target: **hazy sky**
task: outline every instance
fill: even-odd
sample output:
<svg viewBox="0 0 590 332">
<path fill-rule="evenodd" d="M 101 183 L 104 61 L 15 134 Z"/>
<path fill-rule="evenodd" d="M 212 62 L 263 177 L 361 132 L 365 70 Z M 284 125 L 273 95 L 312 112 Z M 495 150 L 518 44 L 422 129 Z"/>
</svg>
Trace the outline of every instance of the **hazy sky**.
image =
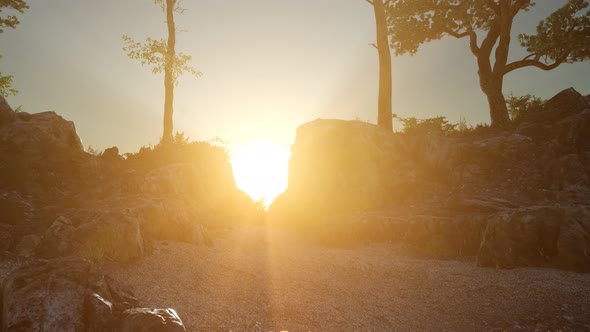
<svg viewBox="0 0 590 332">
<path fill-rule="evenodd" d="M 373 10 L 365 0 L 184 0 L 185 14 L 177 17 L 177 50 L 193 55 L 193 66 L 205 73 L 202 78 L 183 76 L 176 90 L 174 121 L 176 130 L 183 131 L 194 140 L 207 140 L 217 136 L 229 141 L 232 149 L 251 140 L 268 139 L 289 146 L 299 125 L 317 118 L 337 118 L 376 121 L 378 60 L 376 50 L 368 45 L 375 41 Z M 151 74 L 149 69 L 126 57 L 120 35 L 127 34 L 136 39 L 166 36 L 164 14 L 149 0 L 30 0 L 30 10 L 20 15 L 21 25 L 0 35 L 3 57 L 0 61 L 1 73 L 15 75 L 14 85 L 21 93 L 7 100 L 15 108 L 20 105 L 28 112 L 54 111 L 75 122 L 84 145 L 102 149 L 116 144 L 124 151 L 137 150 L 140 146 L 157 142 L 162 130 L 163 96 L 163 78 Z M 489 122 L 486 99 L 479 89 L 474 58 L 468 51 L 466 40 L 445 39 L 425 46 L 415 57 L 405 56 L 393 59 L 393 111 L 401 116 L 429 117 L 443 114 L 454 122 L 465 116 L 469 123 Z M 549 73 L 534 69 L 519 70 L 508 75 L 505 81 L 505 93 L 534 94 L 546 98 L 571 85 L 583 94 L 590 94 L 590 62 L 563 66 Z M 518 32 L 533 32 L 539 19 L 563 4 L 566 0 L 540 0 L 533 11 L 518 16 L 513 36 L 515 40 Z M 513 59 L 523 56 L 520 48 L 513 48 Z"/>
</svg>

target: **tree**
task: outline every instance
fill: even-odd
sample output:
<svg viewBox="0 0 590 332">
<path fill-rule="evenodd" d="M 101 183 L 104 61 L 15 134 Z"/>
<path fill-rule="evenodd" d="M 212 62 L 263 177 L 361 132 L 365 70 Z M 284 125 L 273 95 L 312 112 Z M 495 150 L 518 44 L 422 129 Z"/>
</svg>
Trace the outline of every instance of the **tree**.
<svg viewBox="0 0 590 332">
<path fill-rule="evenodd" d="M 510 119 L 502 89 L 504 76 L 512 71 L 526 67 L 536 67 L 546 71 L 551 70 L 564 63 L 587 61 L 590 57 L 590 12 L 581 13 L 589 5 L 585 0 L 570 0 L 538 24 L 536 34 L 532 35 L 519 34 L 519 44 L 529 52 L 523 59 L 512 62 L 508 61 L 513 21 L 515 16 L 530 9 L 535 3 L 529 0 L 393 0 L 387 8 L 389 33 L 392 38 L 391 45 L 397 55 L 406 53 L 415 54 L 421 44 L 448 36 L 468 39 L 470 49 L 477 61 L 480 86 L 488 101 L 492 127 L 504 127 L 509 123 Z M 492 64 L 492 53 L 494 60 Z"/>
<path fill-rule="evenodd" d="M 378 50 L 379 60 L 379 85 L 378 108 L 378 119 L 377 123 L 379 127 L 389 131 L 393 131 L 392 118 L 392 77 L 391 60 L 386 13 L 385 9 L 391 0 L 385 0 L 385 4 L 382 0 L 365 0 L 373 6 L 375 15 L 377 43 L 372 45 Z"/>
<path fill-rule="evenodd" d="M 11 95 L 15 95 L 19 92 L 13 88 L 12 89 L 13 76 L 3 76 L 1 71 L 0 73 L 0 96 L 6 97 Z M 18 13 L 23 13 L 25 9 L 29 8 L 24 0 L 0 0 L 0 14 L 4 8 L 11 9 L 20 12 Z M 0 33 L 4 32 L 4 28 L 15 28 L 20 22 L 16 16 L 12 15 L 9 15 L 5 17 L 0 17 Z M 1 54 L 0 58 L 2 58 Z"/>
<path fill-rule="evenodd" d="M 154 3 L 160 6 L 166 15 L 166 19 L 168 34 L 167 40 L 162 39 L 156 40 L 148 37 L 144 43 L 137 42 L 127 35 L 122 36 L 125 45 L 123 49 L 127 54 L 129 58 L 140 61 L 142 65 L 147 65 L 152 67 L 152 73 L 157 74 L 164 72 L 165 99 L 164 104 L 163 130 L 162 143 L 171 143 L 173 140 L 173 111 L 174 89 L 178 82 L 178 77 L 186 72 L 196 76 L 203 75 L 188 64 L 192 56 L 181 53 L 176 53 L 176 31 L 174 19 L 174 13 L 182 14 L 184 10 L 178 6 L 178 0 L 154 0 Z"/>
</svg>

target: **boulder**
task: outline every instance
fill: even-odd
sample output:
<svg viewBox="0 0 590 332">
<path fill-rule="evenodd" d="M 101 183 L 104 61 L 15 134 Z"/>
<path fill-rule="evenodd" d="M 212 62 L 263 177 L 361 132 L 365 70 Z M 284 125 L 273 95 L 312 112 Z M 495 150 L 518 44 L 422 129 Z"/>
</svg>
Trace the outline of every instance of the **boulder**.
<svg viewBox="0 0 590 332">
<path fill-rule="evenodd" d="M 270 207 L 269 215 L 276 215 L 279 223 L 286 218 L 298 219 L 303 212 L 312 211 L 320 215 L 336 215 L 378 209 L 387 205 L 390 199 L 391 188 L 395 182 L 407 182 L 409 179 L 398 179 L 393 169 L 401 156 L 399 152 L 403 147 L 396 140 L 393 133 L 380 130 L 377 126 L 359 121 L 327 120 L 318 119 L 297 128 L 297 135 L 293 145 L 289 162 L 288 189 Z"/>
<path fill-rule="evenodd" d="M 163 332 L 187 332 L 182 321 L 174 309 L 167 308 L 165 309 L 137 308 L 134 308 L 123 311 L 119 330 L 122 332 L 148 332 L 152 331 Z"/>
<path fill-rule="evenodd" d="M 45 112 L 32 114 L 21 112 L 16 117 L 15 121 L 7 126 L 0 127 L 0 142 L 11 145 L 13 149 L 24 151 L 38 151 L 43 148 L 48 146 L 58 149 L 75 149 L 83 152 L 83 146 L 78 136 L 73 122 L 65 120 L 54 112 Z"/>
<path fill-rule="evenodd" d="M 143 204 L 135 208 L 135 212 L 141 220 L 141 227 L 142 233 L 146 238 L 158 240 L 183 242 L 198 245 L 212 245 L 212 241 L 206 228 L 202 224 L 198 212 L 196 208 L 185 203 L 172 200 L 156 201 L 147 204 Z"/>
<path fill-rule="evenodd" d="M 563 116 L 563 114 L 571 114 L 580 112 L 588 108 L 590 108 L 590 104 L 586 98 L 573 88 L 571 87 L 560 92 L 550 99 L 545 102 L 544 107 L 544 111 L 547 112 L 557 113 Z"/>
<path fill-rule="evenodd" d="M 106 161 L 119 161 L 123 160 L 123 157 L 119 155 L 119 150 L 117 146 L 115 146 L 105 149 L 101 155 L 101 159 L 105 160 Z"/>
<path fill-rule="evenodd" d="M 49 261 L 43 260 L 33 261 L 17 269 L 7 276 L 2 285 L 0 305 L 3 309 L 1 323 L 2 331 L 102 331 L 113 330 L 117 323 L 113 316 L 137 304 L 137 300 L 130 293 L 119 288 L 112 279 L 106 278 L 98 268 L 88 261 L 76 259 L 58 259 Z"/>
<path fill-rule="evenodd" d="M 485 267 L 510 268 L 521 266 L 550 266 L 581 271 L 590 271 L 590 257 L 588 253 L 590 249 L 590 209 L 586 207 L 574 207 L 542 206 L 517 209 L 498 213 L 488 217 L 487 224 L 477 255 L 477 265 Z"/>
<path fill-rule="evenodd" d="M 47 258 L 74 255 L 97 262 L 113 261 L 118 262 L 129 262 L 141 258 L 145 253 L 145 246 L 140 227 L 140 220 L 134 212 L 128 209 L 83 209 L 67 211 L 65 215 L 56 219 L 44 234 L 37 249 L 37 255 Z"/>
</svg>

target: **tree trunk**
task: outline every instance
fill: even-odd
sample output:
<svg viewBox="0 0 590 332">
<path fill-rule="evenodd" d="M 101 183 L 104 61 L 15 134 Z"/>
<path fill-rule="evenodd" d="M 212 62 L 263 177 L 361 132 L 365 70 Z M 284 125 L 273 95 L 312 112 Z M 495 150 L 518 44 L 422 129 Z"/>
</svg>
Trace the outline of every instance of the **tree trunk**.
<svg viewBox="0 0 590 332">
<path fill-rule="evenodd" d="M 174 88 L 175 81 L 174 72 L 174 62 L 176 57 L 175 50 L 175 35 L 174 10 L 176 0 L 166 0 L 166 11 L 168 32 L 167 49 L 164 78 L 165 92 L 164 110 L 162 143 L 166 144 L 172 142 L 173 138 L 173 110 Z"/>
<path fill-rule="evenodd" d="M 505 98 L 502 91 L 502 78 L 498 81 L 493 81 L 487 85 L 485 89 L 482 86 L 482 89 L 487 98 L 488 102 L 490 115 L 491 119 L 491 123 L 492 127 L 501 128 L 505 128 L 510 124 L 510 120 L 507 107 Z"/>
<path fill-rule="evenodd" d="M 384 130 L 393 131 L 392 120 L 392 78 L 391 59 L 386 16 L 383 0 L 373 0 L 373 4 L 376 22 L 377 44 L 379 59 L 379 86 L 378 109 L 378 118 L 377 125 Z"/>
</svg>

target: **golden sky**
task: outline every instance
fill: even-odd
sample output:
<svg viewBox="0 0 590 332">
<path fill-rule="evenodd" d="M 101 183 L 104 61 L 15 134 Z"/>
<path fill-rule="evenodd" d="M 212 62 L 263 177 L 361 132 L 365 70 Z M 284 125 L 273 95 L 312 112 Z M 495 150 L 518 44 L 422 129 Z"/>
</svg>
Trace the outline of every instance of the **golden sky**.
<svg viewBox="0 0 590 332">
<path fill-rule="evenodd" d="M 183 131 L 194 140 L 207 140 L 217 136 L 229 141 L 232 150 L 247 142 L 261 139 L 274 141 L 288 147 L 294 137 L 296 126 L 318 118 L 360 119 L 375 122 L 377 110 L 377 52 L 369 44 L 375 41 L 373 10 L 364 0 L 224 0 L 186 0 L 181 3 L 188 10 L 182 15 L 176 17 L 178 32 L 177 50 L 193 55 L 193 66 L 204 73 L 202 78 L 181 77 L 175 96 L 175 130 Z M 144 145 L 157 142 L 161 132 L 163 108 L 163 78 L 127 58 L 122 49 L 121 35 L 126 34 L 138 40 L 148 37 L 164 37 L 166 33 L 163 13 L 149 0 L 104 0 L 98 1 L 30 0 L 30 10 L 21 16 L 21 25 L 0 35 L 4 58 L 0 60 L 1 73 L 15 75 L 14 86 L 20 90 L 20 95 L 7 99 L 14 108 L 20 105 L 28 112 L 54 111 L 75 122 L 83 143 L 101 149 L 117 144 L 124 151 L 133 151 Z M 443 115 L 456 122 L 463 116 L 471 123 L 488 122 L 487 102 L 478 85 L 475 62 L 464 40 L 445 39 L 425 46 L 415 57 L 405 56 L 393 59 L 393 111 L 401 116 L 429 117 Z M 504 93 L 533 94 L 546 98 L 571 85 L 584 94 L 590 93 L 590 63 L 564 65 L 551 73 L 529 68 L 506 76 Z M 566 1 L 540 1 L 533 11 L 521 15 L 516 22 L 514 32 L 532 32 L 539 19 Z M 518 51 L 512 57 L 523 56 Z"/>
</svg>

